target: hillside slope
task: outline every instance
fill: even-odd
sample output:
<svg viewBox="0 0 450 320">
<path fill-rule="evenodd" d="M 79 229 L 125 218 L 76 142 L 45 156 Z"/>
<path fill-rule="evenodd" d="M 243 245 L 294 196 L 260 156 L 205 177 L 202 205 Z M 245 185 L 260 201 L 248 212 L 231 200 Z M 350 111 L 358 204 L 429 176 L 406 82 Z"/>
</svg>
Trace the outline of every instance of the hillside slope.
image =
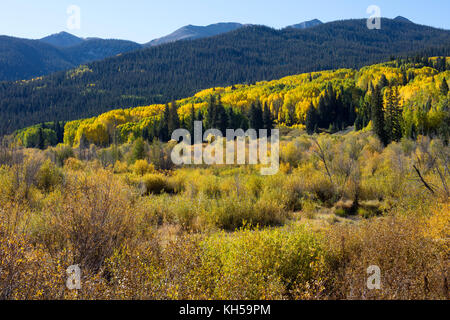
<svg viewBox="0 0 450 320">
<path fill-rule="evenodd" d="M 5 80 L 24 79 L 51 73 L 63 69 L 68 69 L 74 66 L 72 62 L 68 59 L 66 55 L 57 48 L 45 43 L 35 40 L 30 40 L 4 36 L 0 36 L 0 81 Z"/>
<path fill-rule="evenodd" d="M 221 34 L 235 30 L 244 26 L 239 23 L 219 23 L 206 26 L 197 26 L 191 25 L 185 26 L 168 35 L 151 41 L 143 46 L 149 47 L 177 41 L 182 40 L 191 40 L 209 37 Z"/>
<path fill-rule="evenodd" d="M 203 120 L 205 128 L 220 128 L 224 133 L 227 128 L 271 128 L 266 112 L 270 110 L 270 118 L 280 126 L 306 126 L 307 130 L 335 132 L 354 125 L 357 130 L 367 127 L 372 118 L 373 86 L 383 84 L 382 95 L 386 106 L 393 101 L 398 101 L 396 108 L 401 108 L 402 137 L 415 137 L 419 134 L 430 134 L 441 137 L 447 141 L 450 137 L 450 128 L 445 124 L 450 121 L 448 79 L 450 79 L 450 59 L 436 58 L 429 59 L 409 58 L 365 67 L 359 70 L 345 69 L 308 73 L 285 77 L 278 80 L 258 82 L 253 85 L 236 84 L 232 86 L 210 88 L 197 93 L 193 96 L 165 105 L 159 104 L 134 108 L 113 110 L 93 118 L 77 120 L 66 123 L 64 131 L 62 124 L 49 123 L 20 130 L 17 134 L 19 144 L 29 147 L 52 145 L 62 142 L 72 146 L 88 145 L 107 146 L 113 142 L 124 143 L 141 137 L 149 141 L 156 139 L 168 141 L 173 130 L 182 127 L 192 131 L 193 120 Z M 263 123 L 256 121 L 255 112 L 258 108 L 263 115 Z M 176 113 L 177 117 L 175 128 L 171 125 Z M 386 110 L 386 118 L 390 115 Z"/>
<path fill-rule="evenodd" d="M 427 49 L 432 55 L 450 55 L 450 31 L 390 20 L 383 18 L 381 30 L 367 30 L 366 20 L 352 20 L 332 22 L 304 30 L 291 29 L 277 30 L 261 26 L 249 26 L 215 37 L 190 41 L 183 41 L 132 52 L 90 64 L 81 71 L 60 72 L 35 81 L 0 84 L 0 134 L 11 132 L 16 129 L 40 122 L 52 120 L 69 120 L 92 116 L 119 107 L 129 107 L 167 102 L 171 100 L 189 96 L 204 88 L 274 79 L 289 75 L 313 71 L 346 67 L 356 68 L 387 60 L 394 55 L 408 54 Z"/>
<path fill-rule="evenodd" d="M 287 28 L 301 29 L 305 29 L 317 26 L 322 24 L 324 23 L 317 19 L 313 19 L 313 20 L 301 22 L 301 23 L 289 26 Z"/>
<path fill-rule="evenodd" d="M 85 40 L 78 38 L 68 34 L 60 34 L 39 40 L 33 40 L 4 36 L 0 36 L 0 81 L 6 81 L 25 80 L 76 67 L 80 64 L 104 59 L 118 54 L 140 49 L 141 45 L 130 41 L 118 40 L 89 39 Z"/>
<path fill-rule="evenodd" d="M 85 40 L 69 33 L 65 32 L 61 32 L 59 33 L 50 35 L 39 40 L 42 42 L 58 47 L 68 47 L 76 45 L 81 43 Z"/>
</svg>

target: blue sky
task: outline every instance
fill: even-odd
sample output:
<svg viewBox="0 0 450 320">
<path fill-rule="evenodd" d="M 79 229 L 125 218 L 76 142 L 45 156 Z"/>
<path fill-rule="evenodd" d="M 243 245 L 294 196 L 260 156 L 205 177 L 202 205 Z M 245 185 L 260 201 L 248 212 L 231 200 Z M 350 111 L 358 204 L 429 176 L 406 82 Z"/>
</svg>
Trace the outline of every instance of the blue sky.
<svg viewBox="0 0 450 320">
<path fill-rule="evenodd" d="M 405 16 L 417 23 L 450 29 L 450 0 L 444 0 L 368 0 L 269 0 L 159 0 L 68 0 L 0 0 L 0 34 L 28 38 L 38 38 L 61 31 L 66 31 L 82 37 L 94 37 L 127 39 L 143 43 L 167 34 L 186 24 L 203 25 L 219 22 L 233 22 L 262 24 L 278 28 L 316 18 L 325 22 L 342 19 L 368 17 L 366 10 L 369 5 L 379 5 L 382 16 L 392 18 L 399 15 Z M 77 5 L 81 10 L 81 28 L 77 30 L 68 30 L 67 25 L 68 16 L 67 9 L 71 5 Z"/>
</svg>

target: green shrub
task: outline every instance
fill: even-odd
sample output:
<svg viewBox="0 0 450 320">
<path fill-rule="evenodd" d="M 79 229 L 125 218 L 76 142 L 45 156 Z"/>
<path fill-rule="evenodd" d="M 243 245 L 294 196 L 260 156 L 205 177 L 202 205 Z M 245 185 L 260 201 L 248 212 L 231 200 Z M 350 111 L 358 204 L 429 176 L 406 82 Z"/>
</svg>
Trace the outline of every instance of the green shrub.
<svg viewBox="0 0 450 320">
<path fill-rule="evenodd" d="M 222 229 L 232 231 L 242 227 L 247 224 L 254 226 L 277 226 L 281 225 L 285 222 L 287 215 L 285 212 L 276 202 L 263 199 L 261 199 L 256 202 L 251 199 L 240 199 L 231 197 L 224 199 L 220 199 L 214 202 L 208 214 L 210 223 Z"/>
<path fill-rule="evenodd" d="M 348 215 L 345 209 L 341 208 L 338 208 L 334 210 L 335 215 L 336 215 L 340 217 L 347 217 Z"/>
<path fill-rule="evenodd" d="M 145 188 L 145 194 L 154 194 L 169 193 L 173 193 L 174 191 L 173 187 L 169 184 L 167 179 L 164 175 L 158 174 L 147 174 L 142 178 L 142 182 Z"/>
<path fill-rule="evenodd" d="M 248 227 L 230 236 L 223 234 L 216 234 L 206 239 L 203 243 L 202 263 L 201 268 L 192 275 L 201 296 L 213 299 L 281 299 L 289 297 L 292 289 L 298 287 L 299 284 L 306 287 L 311 283 L 319 268 L 322 252 L 319 240 L 303 226 L 293 228 L 273 229 L 251 231 Z"/>
</svg>

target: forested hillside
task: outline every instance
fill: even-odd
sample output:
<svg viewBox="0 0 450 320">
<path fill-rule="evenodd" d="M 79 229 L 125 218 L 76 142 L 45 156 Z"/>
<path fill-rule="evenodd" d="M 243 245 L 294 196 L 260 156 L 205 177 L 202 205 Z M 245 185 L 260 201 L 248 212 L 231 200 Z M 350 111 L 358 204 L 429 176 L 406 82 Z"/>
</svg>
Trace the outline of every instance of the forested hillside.
<svg viewBox="0 0 450 320">
<path fill-rule="evenodd" d="M 182 40 L 191 40 L 209 37 L 221 34 L 235 30 L 244 26 L 238 23 L 218 23 L 205 26 L 200 26 L 188 25 L 181 28 L 166 36 L 156 39 L 155 39 L 143 45 L 147 47 L 156 46 L 177 41 Z"/>
<path fill-rule="evenodd" d="M 40 39 L 40 41 L 52 45 L 56 47 L 70 47 L 81 43 L 86 40 L 66 32 L 61 32 L 59 33 L 50 35 Z"/>
<path fill-rule="evenodd" d="M 59 122 L 38 125 L 19 131 L 17 137 L 21 146 L 42 148 L 62 142 L 73 147 L 87 147 L 91 144 L 104 147 L 114 143 L 126 143 L 141 138 L 150 142 L 154 140 L 168 141 L 172 132 L 181 127 L 193 131 L 193 121 L 203 121 L 205 128 L 220 128 L 224 133 L 227 128 L 239 128 L 272 129 L 276 123 L 280 126 L 302 126 L 311 134 L 315 132 L 336 132 L 354 124 L 359 131 L 369 126 L 376 132 L 383 143 L 398 141 L 403 137 L 414 138 L 420 135 L 438 136 L 447 142 L 450 134 L 449 91 L 448 82 L 450 78 L 450 60 L 442 57 L 406 59 L 365 67 L 359 70 L 343 69 L 301 74 L 267 82 L 259 82 L 253 85 L 240 84 L 227 87 L 216 87 L 202 91 L 191 97 L 169 103 L 129 109 L 114 110 L 93 118 L 68 122 L 65 126 Z"/>
<path fill-rule="evenodd" d="M 72 68 L 74 65 L 66 59 L 65 55 L 57 48 L 49 44 L 34 40 L 22 39 L 4 36 L 0 36 L 0 81 L 22 79 L 33 77 L 33 76 L 46 74 L 60 70 Z"/>
<path fill-rule="evenodd" d="M 448 299 L 448 271 L 450 216 L 450 186 L 448 130 L 449 72 L 442 58 L 429 61 L 398 61 L 365 67 L 360 70 L 344 69 L 291 76 L 275 81 L 210 89 L 170 104 L 111 111 L 94 118 L 66 123 L 64 133 L 60 123 L 48 123 L 18 132 L 18 140 L 28 146 L 37 146 L 45 150 L 24 148 L 17 144 L 0 142 L 0 299 L 53 299 L 84 300 L 106 299 L 217 300 L 235 299 L 250 300 L 277 299 L 281 300 Z M 256 128 L 273 126 L 273 115 L 280 122 L 279 171 L 272 176 L 262 176 L 260 170 L 265 164 L 217 164 L 177 165 L 170 159 L 176 143 L 157 141 L 155 134 L 166 140 L 169 132 L 180 125 L 191 129 L 192 120 L 203 120 L 205 127 L 248 125 Z M 367 290 L 367 266 L 376 266 L 383 270 L 381 290 Z M 75 264 L 82 269 L 81 290 L 67 289 L 67 267 Z M 356 117 L 360 129 L 370 121 L 365 130 L 307 135 L 302 122 L 310 132 L 334 131 L 350 122 Z M 60 140 L 63 134 L 66 144 L 45 148 L 50 138 Z M 212 145 L 204 144 L 204 152 Z"/>
<path fill-rule="evenodd" d="M 17 129 L 42 122 L 70 120 L 93 116 L 112 109 L 166 103 L 172 100 L 190 96 L 203 89 L 234 84 L 276 79 L 289 75 L 328 69 L 347 68 L 357 68 L 370 64 L 389 60 L 392 55 L 406 55 L 415 52 L 423 52 L 429 55 L 450 55 L 450 31 L 436 29 L 404 22 L 382 19 L 382 30 L 367 30 L 366 20 L 352 20 L 333 22 L 305 30 L 287 29 L 278 31 L 264 26 L 250 26 L 216 37 L 191 41 L 174 43 L 137 51 L 83 66 L 69 72 L 60 72 L 36 80 L 0 84 L 0 134 L 10 133 Z"/>
<path fill-rule="evenodd" d="M 4 36 L 0 36 L 0 81 L 11 81 L 29 79 L 50 74 L 57 71 L 66 70 L 77 67 L 81 64 L 99 60 L 122 53 L 140 49 L 141 45 L 131 41 L 119 40 L 90 39 L 84 40 L 74 37 L 69 39 L 69 34 L 59 36 L 55 35 L 39 40 L 33 40 Z"/>
</svg>

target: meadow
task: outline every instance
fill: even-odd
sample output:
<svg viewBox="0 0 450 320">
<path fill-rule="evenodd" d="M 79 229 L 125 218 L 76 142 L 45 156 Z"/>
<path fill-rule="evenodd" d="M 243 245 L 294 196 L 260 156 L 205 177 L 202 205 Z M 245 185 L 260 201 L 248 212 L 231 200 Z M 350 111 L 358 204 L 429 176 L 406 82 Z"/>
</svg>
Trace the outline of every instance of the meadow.
<svg viewBox="0 0 450 320">
<path fill-rule="evenodd" d="M 207 165 L 175 167 L 169 159 L 173 143 L 149 142 L 139 139 L 105 147 L 92 144 L 87 148 L 62 144 L 42 150 L 24 147 L 4 141 L 0 149 L 0 299 L 448 299 L 450 203 L 449 198 L 449 167 L 450 147 L 443 140 L 420 135 L 415 140 L 404 138 L 384 146 L 370 129 L 308 135 L 301 127 L 281 127 L 280 171 L 274 176 L 260 176 L 258 166 Z M 82 271 L 81 290 L 69 290 L 66 285 L 68 267 L 77 263 Z M 374 265 L 381 269 L 381 290 L 370 290 L 367 286 L 367 268 Z"/>
</svg>

